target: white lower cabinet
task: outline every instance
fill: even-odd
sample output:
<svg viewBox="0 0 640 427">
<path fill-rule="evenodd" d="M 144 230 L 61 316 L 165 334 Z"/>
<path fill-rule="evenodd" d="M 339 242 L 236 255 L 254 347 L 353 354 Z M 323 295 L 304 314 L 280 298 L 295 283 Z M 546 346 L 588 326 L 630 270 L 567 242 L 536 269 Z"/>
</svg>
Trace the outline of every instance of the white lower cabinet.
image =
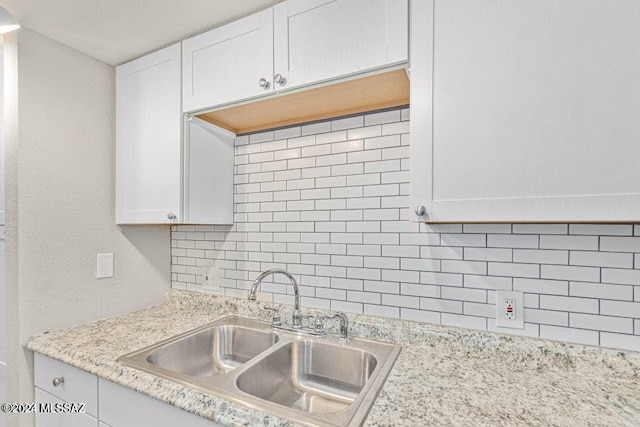
<svg viewBox="0 0 640 427">
<path fill-rule="evenodd" d="M 53 412 L 54 408 L 73 402 L 67 402 L 35 386 L 35 401 L 39 408 L 36 412 L 35 417 L 36 427 L 94 427 L 98 426 L 98 420 L 87 413 L 61 412 Z M 47 413 L 49 407 L 52 412 Z"/>
<path fill-rule="evenodd" d="M 34 362 L 35 378 L 35 401 L 39 408 L 36 412 L 36 427 L 171 427 L 176 426 L 205 427 L 216 427 L 221 425 L 185 411 L 179 408 L 113 383 L 81 370 L 35 352 Z M 73 412 L 56 412 L 54 408 L 70 407 L 70 404 L 80 404 L 84 404 L 83 413 Z"/>
<path fill-rule="evenodd" d="M 84 403 L 84 409 L 87 414 L 97 418 L 98 414 L 98 406 L 97 377 L 91 374 L 61 362 L 42 355 L 35 352 L 34 361 L 34 379 L 35 387 L 65 402 L 74 403 Z"/>
<path fill-rule="evenodd" d="M 111 427 L 171 427 L 178 426 L 201 427 L 215 427 L 220 425 L 165 403 L 103 379 L 99 379 L 100 401 L 100 421 L 106 423 Z"/>
</svg>

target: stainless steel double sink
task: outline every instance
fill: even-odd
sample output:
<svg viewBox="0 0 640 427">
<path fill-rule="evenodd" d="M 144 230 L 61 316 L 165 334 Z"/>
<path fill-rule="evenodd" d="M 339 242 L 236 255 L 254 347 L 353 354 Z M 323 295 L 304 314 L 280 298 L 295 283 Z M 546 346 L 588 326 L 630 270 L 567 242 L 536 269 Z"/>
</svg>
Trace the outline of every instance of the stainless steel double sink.
<svg viewBox="0 0 640 427">
<path fill-rule="evenodd" d="M 118 358 L 120 363 L 265 412 L 306 425 L 319 426 L 357 426 L 363 423 L 400 351 L 400 347 L 393 344 L 353 338 L 346 344 L 341 344 L 338 337 L 331 334 L 324 338 L 314 338 L 271 329 L 268 323 L 242 317 L 230 316 Z"/>
</svg>

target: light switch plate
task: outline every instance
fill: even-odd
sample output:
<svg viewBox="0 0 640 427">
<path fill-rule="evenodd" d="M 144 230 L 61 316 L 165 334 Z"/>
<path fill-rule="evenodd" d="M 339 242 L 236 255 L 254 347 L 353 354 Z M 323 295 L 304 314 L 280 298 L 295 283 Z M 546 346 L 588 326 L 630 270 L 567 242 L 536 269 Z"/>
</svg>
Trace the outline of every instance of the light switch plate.
<svg viewBox="0 0 640 427">
<path fill-rule="evenodd" d="M 97 279 L 113 277 L 113 253 L 97 253 Z"/>
<path fill-rule="evenodd" d="M 523 303 L 524 297 L 522 292 L 506 291 L 496 291 L 496 326 L 501 328 L 524 329 L 524 310 Z"/>
</svg>

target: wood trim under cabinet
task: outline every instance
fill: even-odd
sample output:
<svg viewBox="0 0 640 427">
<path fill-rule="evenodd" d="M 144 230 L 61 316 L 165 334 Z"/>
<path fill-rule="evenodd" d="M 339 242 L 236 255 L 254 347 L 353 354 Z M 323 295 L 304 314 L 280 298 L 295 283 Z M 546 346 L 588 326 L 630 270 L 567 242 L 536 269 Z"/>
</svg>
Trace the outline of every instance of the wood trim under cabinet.
<svg viewBox="0 0 640 427">
<path fill-rule="evenodd" d="M 237 134 L 242 134 L 336 117 L 401 106 L 409 104 L 410 83 L 404 68 L 329 85 L 281 95 L 241 105 L 201 114 L 196 117 Z"/>
</svg>

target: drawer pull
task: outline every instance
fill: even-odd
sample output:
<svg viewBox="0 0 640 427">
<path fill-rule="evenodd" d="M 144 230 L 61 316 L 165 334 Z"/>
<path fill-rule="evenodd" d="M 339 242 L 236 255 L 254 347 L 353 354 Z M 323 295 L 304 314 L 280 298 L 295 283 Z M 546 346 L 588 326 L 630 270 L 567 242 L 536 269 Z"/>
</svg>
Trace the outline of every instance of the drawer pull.
<svg viewBox="0 0 640 427">
<path fill-rule="evenodd" d="M 52 383 L 54 387 L 59 387 L 63 382 L 64 384 L 64 377 L 60 377 L 58 378 L 54 378 L 52 382 Z"/>
</svg>

